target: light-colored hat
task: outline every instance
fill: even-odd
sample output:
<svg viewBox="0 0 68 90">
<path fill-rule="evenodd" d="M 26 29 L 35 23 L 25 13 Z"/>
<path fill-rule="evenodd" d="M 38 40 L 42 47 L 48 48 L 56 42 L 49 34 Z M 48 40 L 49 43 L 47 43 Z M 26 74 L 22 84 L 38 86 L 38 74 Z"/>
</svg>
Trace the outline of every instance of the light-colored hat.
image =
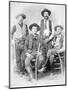
<svg viewBox="0 0 68 90">
<path fill-rule="evenodd" d="M 23 19 L 26 19 L 26 15 L 24 14 L 19 14 L 16 16 L 16 20 L 19 16 L 22 16 Z"/>
</svg>

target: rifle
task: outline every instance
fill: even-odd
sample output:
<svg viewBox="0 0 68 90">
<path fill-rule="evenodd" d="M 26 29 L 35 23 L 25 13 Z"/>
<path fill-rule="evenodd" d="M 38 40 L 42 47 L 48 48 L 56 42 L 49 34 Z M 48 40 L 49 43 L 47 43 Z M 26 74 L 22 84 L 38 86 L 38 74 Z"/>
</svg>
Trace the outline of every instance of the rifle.
<svg viewBox="0 0 68 90">
<path fill-rule="evenodd" d="M 37 68 L 37 62 L 39 55 L 36 56 L 35 68 L 35 78 L 37 81 L 38 77 Z M 40 50 L 40 44 L 39 42 L 38 53 Z"/>
</svg>

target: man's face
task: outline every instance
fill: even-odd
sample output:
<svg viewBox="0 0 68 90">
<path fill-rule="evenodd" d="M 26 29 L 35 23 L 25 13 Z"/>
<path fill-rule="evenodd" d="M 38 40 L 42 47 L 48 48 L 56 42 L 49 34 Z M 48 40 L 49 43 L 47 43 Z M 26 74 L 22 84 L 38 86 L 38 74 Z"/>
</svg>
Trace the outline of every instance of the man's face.
<svg viewBox="0 0 68 90">
<path fill-rule="evenodd" d="M 34 26 L 32 28 L 32 33 L 35 34 L 37 33 L 37 28 L 38 27 Z"/>
<path fill-rule="evenodd" d="M 61 28 L 59 27 L 56 28 L 58 29 L 54 32 L 57 34 L 60 34 L 61 32 Z"/>
<path fill-rule="evenodd" d="M 46 19 L 46 21 L 49 17 L 49 16 L 48 12 L 44 12 L 44 19 Z"/>
<path fill-rule="evenodd" d="M 18 18 L 18 22 L 19 24 L 23 23 L 23 19 L 22 16 L 19 16 Z"/>
</svg>

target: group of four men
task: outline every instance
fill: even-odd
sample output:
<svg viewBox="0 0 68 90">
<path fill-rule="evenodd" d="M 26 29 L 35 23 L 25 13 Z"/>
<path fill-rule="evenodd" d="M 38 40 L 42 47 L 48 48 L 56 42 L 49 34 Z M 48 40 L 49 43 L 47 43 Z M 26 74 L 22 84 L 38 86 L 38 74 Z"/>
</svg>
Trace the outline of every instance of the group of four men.
<svg viewBox="0 0 68 90">
<path fill-rule="evenodd" d="M 41 13 L 41 14 L 43 17 L 42 21 L 41 19 L 41 24 L 40 26 L 36 23 L 31 24 L 29 27 L 29 28 L 32 33 L 29 33 L 29 31 L 27 25 L 23 23 L 23 20 L 27 18 L 26 17 L 24 14 L 20 14 L 16 16 L 16 18 L 18 21 L 17 25 L 14 25 L 12 31 L 12 38 L 15 42 L 16 57 L 16 61 L 17 67 L 20 72 L 23 72 L 24 71 L 24 67 L 25 68 L 27 72 L 28 72 L 31 79 L 33 79 L 32 71 L 31 66 L 31 61 L 32 59 L 36 59 L 38 55 L 38 63 L 37 65 L 39 73 L 41 71 L 43 71 L 45 64 L 46 66 L 47 60 L 45 57 L 46 55 L 49 59 L 50 56 L 50 61 L 52 64 L 53 59 L 52 57 L 56 52 L 63 51 L 61 50 L 63 46 L 63 36 L 61 32 L 62 32 L 63 28 L 61 25 L 54 26 L 56 27 L 54 29 L 53 23 L 49 18 L 50 14 L 51 16 L 51 11 L 45 8 Z M 42 64 L 43 61 L 43 66 Z M 39 67 L 42 66 L 41 68 Z"/>
</svg>

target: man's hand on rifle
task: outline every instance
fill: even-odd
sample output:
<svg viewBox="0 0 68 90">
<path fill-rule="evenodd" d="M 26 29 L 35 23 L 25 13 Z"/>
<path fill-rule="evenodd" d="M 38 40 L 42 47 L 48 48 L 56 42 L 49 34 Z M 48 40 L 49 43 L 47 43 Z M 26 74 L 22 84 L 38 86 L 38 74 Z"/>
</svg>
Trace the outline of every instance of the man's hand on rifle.
<svg viewBox="0 0 68 90">
<path fill-rule="evenodd" d="M 31 56 L 32 50 L 29 49 L 26 53 L 26 56 Z"/>
<path fill-rule="evenodd" d="M 37 54 L 38 56 L 42 54 L 42 52 L 41 51 L 37 51 Z"/>
</svg>

